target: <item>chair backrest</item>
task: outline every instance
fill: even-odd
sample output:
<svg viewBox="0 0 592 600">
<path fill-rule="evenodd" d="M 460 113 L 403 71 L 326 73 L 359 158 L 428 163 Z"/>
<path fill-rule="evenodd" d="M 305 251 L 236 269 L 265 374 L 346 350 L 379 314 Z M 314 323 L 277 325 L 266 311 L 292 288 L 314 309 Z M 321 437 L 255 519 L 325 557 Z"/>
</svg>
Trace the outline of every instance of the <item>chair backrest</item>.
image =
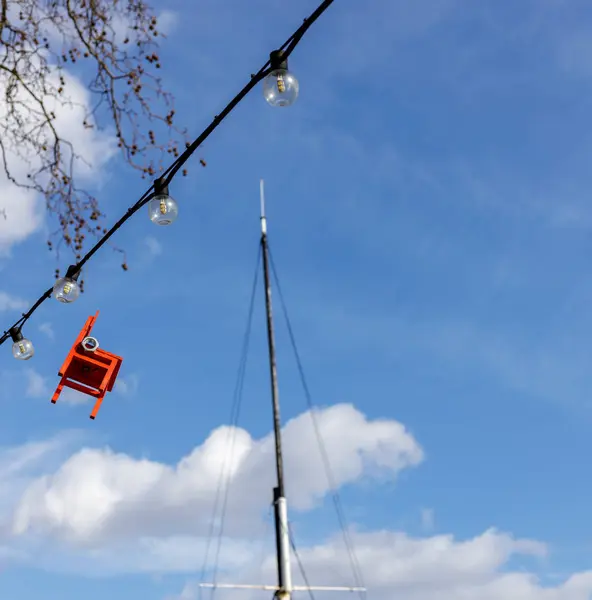
<svg viewBox="0 0 592 600">
<path fill-rule="evenodd" d="M 85 337 L 89 336 L 92 329 L 98 316 L 99 312 L 98 310 L 94 316 L 89 316 L 82 329 L 73 346 L 75 350 Z"/>
</svg>

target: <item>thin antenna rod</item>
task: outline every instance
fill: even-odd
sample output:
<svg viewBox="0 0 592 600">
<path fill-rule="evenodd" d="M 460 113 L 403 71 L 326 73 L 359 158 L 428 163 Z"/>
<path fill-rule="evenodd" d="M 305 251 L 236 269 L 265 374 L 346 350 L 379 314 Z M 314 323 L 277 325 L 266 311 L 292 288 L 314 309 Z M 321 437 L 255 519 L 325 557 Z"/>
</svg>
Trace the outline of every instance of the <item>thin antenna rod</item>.
<svg viewBox="0 0 592 600">
<path fill-rule="evenodd" d="M 261 226 L 262 234 L 266 234 L 266 225 L 265 206 L 264 185 L 264 181 L 262 178 L 260 181 L 260 196 L 261 218 Z"/>
<path fill-rule="evenodd" d="M 285 494 L 283 460 L 281 438 L 281 423 L 279 403 L 279 394 L 277 373 L 270 276 L 269 271 L 269 259 L 267 239 L 267 225 L 265 213 L 264 190 L 264 183 L 261 179 L 260 184 L 261 214 L 261 242 L 263 262 L 266 314 L 268 344 L 274 429 L 277 484 L 273 491 L 278 574 L 278 589 L 276 593 L 276 598 L 289 599 L 292 591 L 290 561 L 290 545 L 288 529 L 287 506 Z"/>
</svg>

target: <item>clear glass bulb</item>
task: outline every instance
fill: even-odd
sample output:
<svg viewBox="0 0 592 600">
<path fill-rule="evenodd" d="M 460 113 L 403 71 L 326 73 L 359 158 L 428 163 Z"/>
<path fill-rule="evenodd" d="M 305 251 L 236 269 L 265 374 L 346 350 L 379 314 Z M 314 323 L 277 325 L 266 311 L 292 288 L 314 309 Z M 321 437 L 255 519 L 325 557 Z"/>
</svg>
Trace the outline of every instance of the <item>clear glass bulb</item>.
<svg viewBox="0 0 592 600">
<path fill-rule="evenodd" d="M 263 91 L 266 101 L 272 106 L 290 106 L 295 102 L 298 96 L 299 89 L 299 85 L 298 81 L 293 74 L 285 69 L 276 69 L 264 78 L 263 83 Z"/>
<path fill-rule="evenodd" d="M 75 301 L 80 296 L 80 289 L 78 284 L 74 279 L 67 277 L 62 277 L 56 281 L 53 290 L 54 297 L 59 301 L 63 303 L 70 303 Z"/>
<path fill-rule="evenodd" d="M 22 338 L 22 339 L 15 341 L 12 346 L 12 351 L 14 358 L 21 360 L 27 360 L 31 358 L 34 354 L 34 348 L 32 342 L 26 338 Z"/>
<path fill-rule="evenodd" d="M 178 213 L 178 206 L 175 200 L 167 194 L 158 194 L 150 200 L 148 205 L 150 218 L 152 222 L 158 225 L 169 225 L 177 219 Z"/>
<path fill-rule="evenodd" d="M 89 352 L 95 352 L 99 347 L 99 343 L 97 339 L 93 337 L 89 336 L 88 336 L 82 340 L 81 344 L 84 349 L 85 350 Z"/>
</svg>

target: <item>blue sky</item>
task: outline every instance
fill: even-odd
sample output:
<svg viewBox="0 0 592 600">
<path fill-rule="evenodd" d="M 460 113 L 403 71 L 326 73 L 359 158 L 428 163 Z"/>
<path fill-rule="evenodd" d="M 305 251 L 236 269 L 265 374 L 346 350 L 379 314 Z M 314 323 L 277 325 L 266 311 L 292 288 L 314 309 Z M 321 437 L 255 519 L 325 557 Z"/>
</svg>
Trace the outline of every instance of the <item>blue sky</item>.
<svg viewBox="0 0 592 600">
<path fill-rule="evenodd" d="M 179 220 L 169 228 L 154 227 L 143 210 L 121 229 L 115 241 L 127 251 L 130 271 L 122 272 L 119 255 L 105 248 L 88 266 L 85 293 L 73 306 L 47 302 L 28 323 L 25 334 L 35 342 L 35 359 L 21 366 L 4 345 L 0 365 L 2 516 L 0 548 L 20 549 L 21 558 L 3 558 L 0 595 L 14 599 L 96 597 L 192 600 L 202 561 L 198 522 L 209 509 L 199 490 L 185 496 L 178 521 L 138 483 L 128 497 L 121 479 L 143 481 L 145 466 L 175 465 L 228 420 L 259 235 L 258 179 L 265 178 L 271 244 L 315 402 L 321 406 L 343 486 L 341 492 L 373 598 L 496 598 L 577 600 L 591 598 L 588 460 L 592 448 L 589 356 L 592 229 L 589 114 L 592 107 L 592 10 L 581 0 L 524 0 L 520 3 L 458 0 L 379 1 L 366 4 L 337 0 L 295 50 L 289 65 L 301 84 L 298 102 L 289 109 L 271 109 L 256 88 L 202 147 L 206 170 L 194 158 L 189 175 L 170 186 L 180 208 Z M 172 0 L 157 6 L 177 16 L 162 49 L 164 83 L 176 94 L 178 122 L 197 135 L 317 3 L 307 0 L 300 3 Z M 104 348 L 124 357 L 119 388 L 106 399 L 95 423 L 88 419 L 88 404 L 49 401 L 60 365 L 87 316 L 101 310 L 94 332 Z M 332 539 L 338 525 L 325 490 L 315 506 L 292 513 L 299 541 L 316 583 L 352 583 Z M 55 264 L 41 227 L 1 258 L 2 293 L 31 302 L 52 283 Z M 318 456 L 300 443 L 306 408 L 285 329 L 278 318 L 279 372 L 283 419 L 294 420 L 289 498 L 310 493 L 298 464 L 319 470 Z M 262 293 L 260 288 L 240 426 L 258 441 L 271 430 Z M 269 555 L 273 549 L 263 519 L 241 525 L 238 482 L 232 489 L 235 511 L 225 554 L 227 577 L 261 578 L 241 557 L 251 539 Z M 137 199 L 146 186 L 115 157 L 103 165 L 94 184 L 111 223 Z M 89 504 L 106 492 L 131 505 L 135 525 L 118 537 Z M 25 533 L 14 534 L 14 509 L 40 510 Z M 329 582 L 317 550 L 325 543 L 341 571 Z M 40 490 L 39 478 L 53 473 L 48 494 L 63 503 L 60 518 Z M 99 533 L 86 538 L 77 511 L 88 509 Z M 35 442 L 43 446 L 22 469 L 14 461 Z M 20 312 L 5 305 L 0 317 L 9 326 Z M 107 469 L 132 460 L 116 477 Z M 251 509 L 265 509 L 267 487 L 261 483 L 262 504 Z M 252 472 L 264 478 L 263 457 Z M 364 455 L 359 473 L 347 470 Z M 106 447 L 122 459 L 105 460 Z"/>
</svg>

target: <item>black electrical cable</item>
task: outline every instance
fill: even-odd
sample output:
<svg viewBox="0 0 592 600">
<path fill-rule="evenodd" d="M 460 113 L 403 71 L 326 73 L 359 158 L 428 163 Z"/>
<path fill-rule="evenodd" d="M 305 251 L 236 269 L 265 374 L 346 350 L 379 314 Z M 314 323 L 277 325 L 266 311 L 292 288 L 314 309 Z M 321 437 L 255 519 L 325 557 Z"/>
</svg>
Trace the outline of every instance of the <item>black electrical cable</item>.
<svg viewBox="0 0 592 600">
<path fill-rule="evenodd" d="M 256 74 L 252 74 L 250 80 L 243 88 L 213 120 L 212 122 L 186 149 L 164 172 L 142 196 L 115 224 L 108 232 L 103 235 L 95 245 L 72 269 L 72 275 L 78 274 L 83 266 L 109 239 L 125 222 L 161 190 L 166 189 L 181 168 L 198 148 L 220 124 L 223 120 L 258 83 L 275 68 L 270 58 Z M 303 23 L 286 41 L 279 49 L 283 61 L 287 59 L 308 29 L 325 11 L 335 0 L 324 0 L 310 16 L 304 19 Z M 52 295 L 53 287 L 42 294 L 28 311 L 0 336 L 0 345 L 6 341 L 14 332 L 19 331 L 40 305 Z"/>
<path fill-rule="evenodd" d="M 286 324 L 307 404 L 312 421 L 332 496 L 333 501 L 349 558 L 356 587 L 364 588 L 362 573 L 354 549 L 346 519 L 325 445 L 321 434 L 315 409 L 296 342 L 293 330 L 271 250 L 268 245 L 271 269 L 274 278 Z M 361 591 L 359 596 L 365 599 L 365 592 Z"/>
<path fill-rule="evenodd" d="M 240 379 L 237 383 L 235 393 L 237 400 L 237 422 L 242 400 L 247 360 L 253 318 L 255 302 L 255 297 L 260 267 L 261 255 L 261 247 L 259 247 L 251 293 L 248 318 L 248 326 L 245 334 L 244 353 L 244 358 L 242 372 Z M 217 583 L 217 578 L 221 545 L 224 532 L 225 521 L 230 485 L 231 472 L 229 460 L 224 489 L 224 495 L 221 512 L 220 526 L 218 536 L 216 552 L 214 562 L 213 584 Z M 234 443 L 237 436 L 233 435 L 232 442 L 229 453 L 231 459 L 234 452 Z M 233 431 L 236 434 L 236 426 Z"/>
<path fill-rule="evenodd" d="M 296 547 L 292 529 L 290 525 L 288 525 L 288 533 L 291 546 L 299 567 L 299 569 L 308 592 L 310 600 L 316 600 L 312 590 L 300 556 Z"/>
<path fill-rule="evenodd" d="M 230 464 L 233 454 L 242 401 L 247 360 L 250 343 L 255 301 L 255 296 L 260 267 L 261 255 L 261 249 L 259 245 L 251 292 L 246 325 L 244 334 L 238 370 L 233 395 L 233 400 L 230 418 L 230 426 L 222 468 L 219 476 L 212 515 L 206 545 L 200 580 L 203 581 L 207 572 L 210 549 L 214 536 L 216 518 L 220 508 L 220 523 L 213 567 L 213 583 L 216 584 L 220 551 L 224 528 L 231 474 Z M 212 599 L 215 591 L 215 586 L 211 593 Z M 223 492 L 222 504 L 219 503 Z M 200 598 L 202 589 L 200 589 Z"/>
</svg>

